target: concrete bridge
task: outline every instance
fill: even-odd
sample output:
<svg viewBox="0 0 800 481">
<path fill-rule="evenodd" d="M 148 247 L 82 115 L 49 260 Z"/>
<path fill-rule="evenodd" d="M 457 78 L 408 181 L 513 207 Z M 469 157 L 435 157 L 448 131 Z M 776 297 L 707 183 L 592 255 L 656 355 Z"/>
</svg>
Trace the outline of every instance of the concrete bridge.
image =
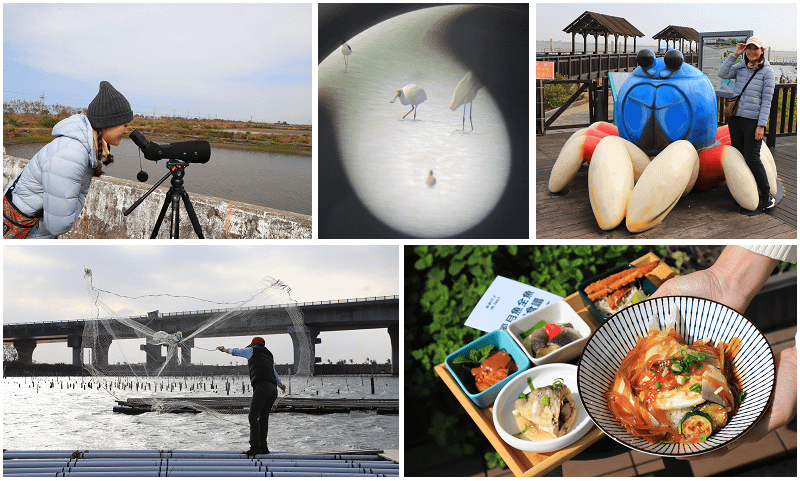
<svg viewBox="0 0 800 481">
<path fill-rule="evenodd" d="M 93 180 L 78 220 L 71 230 L 59 238 L 102 239 L 114 239 L 118 238 L 137 239 L 149 238 L 157 219 L 170 184 L 169 179 L 151 194 L 128 216 L 123 216 L 123 212 L 148 191 L 149 185 L 106 176 Z M 312 220 L 311 216 L 226 200 L 219 198 L 190 193 L 190 197 L 205 238 L 210 239 L 235 239 L 312 238 Z M 7 185 L 30 160 L 3 155 L 3 186 Z M 185 208 L 181 202 L 180 223 L 180 238 L 197 238 Z M 169 211 L 159 231 L 158 238 L 169 238 Z"/>
<path fill-rule="evenodd" d="M 295 363 L 293 371 L 298 372 L 301 348 L 308 347 L 312 355 L 310 369 L 321 360 L 315 356 L 315 345 L 322 341 L 318 338 L 320 332 L 367 329 L 386 328 L 391 342 L 392 374 L 399 374 L 399 296 L 389 296 L 255 307 L 237 311 L 219 327 L 214 325 L 195 336 L 204 338 L 282 334 L 288 333 L 293 341 Z M 66 342 L 73 350 L 73 364 L 80 366 L 85 320 L 58 321 L 8 324 L 3 325 L 4 344 L 13 344 L 19 355 L 20 362 L 30 364 L 34 350 L 39 343 Z M 236 309 L 213 310 L 164 313 L 155 312 L 131 319 L 155 331 L 182 331 L 185 337 L 189 336 L 210 319 Z M 161 345 L 145 344 L 139 348 L 147 353 L 148 370 L 155 369 L 166 360 L 161 354 Z M 286 310 L 286 306 L 297 306 L 302 312 L 308 337 L 297 333 Z M 108 338 L 100 341 L 96 348 L 92 349 L 92 358 L 95 363 L 108 364 L 108 353 L 112 340 Z M 182 367 L 191 365 L 191 348 L 195 345 L 193 337 L 179 346 Z M 121 325 L 116 334 L 119 339 L 134 339 L 143 337 L 131 328 Z M 309 339 L 309 346 L 301 346 L 304 339 Z M 173 363 L 177 366 L 177 359 L 173 359 Z"/>
</svg>

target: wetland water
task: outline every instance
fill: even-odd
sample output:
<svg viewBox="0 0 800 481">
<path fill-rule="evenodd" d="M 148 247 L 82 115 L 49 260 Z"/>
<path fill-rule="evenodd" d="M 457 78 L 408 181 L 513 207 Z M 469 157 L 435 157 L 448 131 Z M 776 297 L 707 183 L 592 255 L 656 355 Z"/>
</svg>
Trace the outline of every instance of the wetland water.
<svg viewBox="0 0 800 481">
<path fill-rule="evenodd" d="M 312 160 L 310 156 L 287 155 L 216 147 L 212 147 L 210 160 L 204 164 L 191 164 L 186 170 L 183 184 L 190 196 L 195 193 L 292 212 L 308 215 L 312 214 Z M 139 152 L 133 141 L 124 137 L 118 146 L 112 146 L 111 151 L 115 158 L 114 164 L 104 167 L 105 175 L 138 182 L 136 177 L 139 171 Z M 152 186 L 167 173 L 166 160 L 155 162 L 147 160 L 142 156 L 141 165 L 150 178 L 144 184 Z M 8 155 L 29 159 L 47 144 L 16 144 L 5 146 Z M 168 179 L 160 186 L 169 188 L 170 180 Z"/>
<path fill-rule="evenodd" d="M 164 414 L 151 412 L 134 416 L 111 411 L 116 404 L 112 396 L 94 382 L 92 388 L 87 387 L 92 377 L 10 377 L 3 380 L 3 448 L 13 450 L 70 450 L 129 449 L 244 450 L 248 448 L 249 428 L 247 414 Z M 274 413 L 270 415 L 268 443 L 271 450 L 297 453 L 355 449 L 399 449 L 399 415 L 379 415 L 371 411 L 353 411 L 349 413 L 318 415 L 291 413 Z M 399 394 L 399 377 L 375 376 L 375 395 L 371 394 L 370 376 L 343 377 L 337 376 L 318 376 L 302 390 L 299 384 L 292 387 L 292 394 L 302 397 L 365 399 L 397 399 Z M 225 388 L 201 390 L 194 395 L 226 397 Z M 146 396 L 140 390 L 121 392 L 123 398 Z M 233 387 L 237 388 L 250 380 L 241 377 L 231 379 Z M 189 396 L 185 388 L 180 395 L 176 386 L 171 396 Z M 213 382 L 223 386 L 228 377 L 218 377 Z M 243 393 L 231 391 L 231 396 L 251 396 L 250 392 Z M 208 387 L 212 378 L 206 377 L 201 380 Z M 291 378 L 282 378 L 287 385 Z M 107 378 L 111 383 L 119 379 Z M 172 378 L 164 378 L 166 384 Z M 185 378 L 173 378 L 185 382 Z M 283 395 L 279 390 L 279 402 Z"/>
</svg>

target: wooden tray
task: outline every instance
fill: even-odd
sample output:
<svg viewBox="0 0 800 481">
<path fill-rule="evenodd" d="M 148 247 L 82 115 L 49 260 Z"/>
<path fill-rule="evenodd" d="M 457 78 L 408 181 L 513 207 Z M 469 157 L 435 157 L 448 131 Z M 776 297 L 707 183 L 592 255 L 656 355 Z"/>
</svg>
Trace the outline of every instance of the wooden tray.
<svg viewBox="0 0 800 481">
<path fill-rule="evenodd" d="M 541 476 L 551 471 L 601 439 L 604 435 L 600 429 L 593 425 L 589 432 L 574 444 L 560 450 L 547 453 L 534 453 L 524 452 L 510 446 L 501 439 L 494 426 L 492 415 L 493 407 L 479 408 L 471 402 L 443 363 L 434 367 L 437 373 L 516 476 Z M 575 292 L 564 299 L 592 329 L 593 332 L 599 328 L 599 324 L 583 301 L 579 294 Z M 647 277 L 658 287 L 666 280 L 677 275 L 662 261 Z M 650 253 L 631 263 L 637 267 L 660 259 L 655 254 Z"/>
</svg>

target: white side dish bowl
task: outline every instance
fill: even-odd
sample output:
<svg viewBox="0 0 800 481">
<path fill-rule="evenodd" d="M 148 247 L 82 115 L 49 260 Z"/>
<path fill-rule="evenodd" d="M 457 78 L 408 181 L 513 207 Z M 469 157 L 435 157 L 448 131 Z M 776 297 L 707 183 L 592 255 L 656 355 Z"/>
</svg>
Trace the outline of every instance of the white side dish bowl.
<svg viewBox="0 0 800 481">
<path fill-rule="evenodd" d="M 508 325 L 507 330 L 534 365 L 540 365 L 565 362 L 578 357 L 581 353 L 592 331 L 588 324 L 583 320 L 567 302 L 559 301 L 541 308 L 513 321 Z M 581 338 L 566 345 L 547 355 L 536 358 L 523 346 L 521 335 L 541 320 L 550 323 L 560 324 L 569 323 L 581 334 Z"/>
<path fill-rule="evenodd" d="M 589 430 L 593 424 L 582 404 L 578 393 L 577 372 L 577 366 L 573 365 L 556 363 L 543 366 L 538 366 L 521 373 L 504 386 L 498 395 L 494 405 L 493 414 L 494 425 L 501 438 L 509 445 L 522 451 L 539 453 L 555 451 L 570 445 L 581 439 Z M 531 391 L 528 382 L 529 378 L 535 388 L 552 385 L 555 380 L 561 378 L 570 391 L 577 407 L 577 419 L 571 431 L 563 436 L 551 440 L 535 441 L 519 438 L 513 435 L 519 431 L 513 414 L 514 402 L 520 393 L 527 393 Z"/>
</svg>

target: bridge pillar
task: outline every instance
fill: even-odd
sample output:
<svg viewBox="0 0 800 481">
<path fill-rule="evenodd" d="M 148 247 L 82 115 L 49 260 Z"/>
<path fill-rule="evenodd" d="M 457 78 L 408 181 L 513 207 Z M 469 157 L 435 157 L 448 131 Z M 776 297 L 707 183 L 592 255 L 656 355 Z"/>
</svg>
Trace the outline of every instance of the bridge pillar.
<svg viewBox="0 0 800 481">
<path fill-rule="evenodd" d="M 161 353 L 161 345 L 145 344 L 140 346 L 140 350 L 144 351 L 146 354 L 146 369 L 150 372 L 158 370 L 165 361 L 165 357 Z"/>
<path fill-rule="evenodd" d="M 18 354 L 18 359 L 20 363 L 27 365 L 32 364 L 32 354 L 37 345 L 37 341 L 34 339 L 17 339 L 13 341 L 13 345 L 16 350 Z"/>
<path fill-rule="evenodd" d="M 92 349 L 92 358 L 93 364 L 98 365 L 109 365 L 108 358 L 109 350 L 112 343 L 112 339 L 108 338 L 108 339 L 103 338 L 96 341 L 97 345 Z"/>
<path fill-rule="evenodd" d="M 310 358 L 308 361 L 309 365 L 305 366 L 313 376 L 314 370 L 314 365 L 321 360 L 315 356 L 315 344 L 319 344 L 321 341 L 318 337 L 321 331 L 317 329 L 310 329 L 306 327 L 306 332 L 308 336 L 308 344 L 307 348 L 311 354 Z M 295 331 L 293 327 L 289 327 L 288 332 L 293 342 L 294 360 L 294 364 L 292 370 L 292 374 L 298 373 L 301 369 L 303 346 L 302 344 L 303 340 Z"/>
<path fill-rule="evenodd" d="M 392 351 L 391 355 L 392 369 L 391 374 L 396 376 L 399 375 L 398 369 L 399 367 L 399 325 L 395 325 L 387 328 L 390 339 Z"/>
<path fill-rule="evenodd" d="M 190 338 L 192 339 L 184 340 L 179 346 L 180 350 L 181 362 L 181 368 L 191 365 L 191 348 L 193 348 L 195 344 L 195 338 Z"/>
<path fill-rule="evenodd" d="M 67 344 L 69 348 L 72 348 L 72 365 L 78 366 L 82 364 L 81 359 L 81 355 L 83 347 L 83 337 L 79 335 L 69 335 L 67 339 Z"/>
</svg>

